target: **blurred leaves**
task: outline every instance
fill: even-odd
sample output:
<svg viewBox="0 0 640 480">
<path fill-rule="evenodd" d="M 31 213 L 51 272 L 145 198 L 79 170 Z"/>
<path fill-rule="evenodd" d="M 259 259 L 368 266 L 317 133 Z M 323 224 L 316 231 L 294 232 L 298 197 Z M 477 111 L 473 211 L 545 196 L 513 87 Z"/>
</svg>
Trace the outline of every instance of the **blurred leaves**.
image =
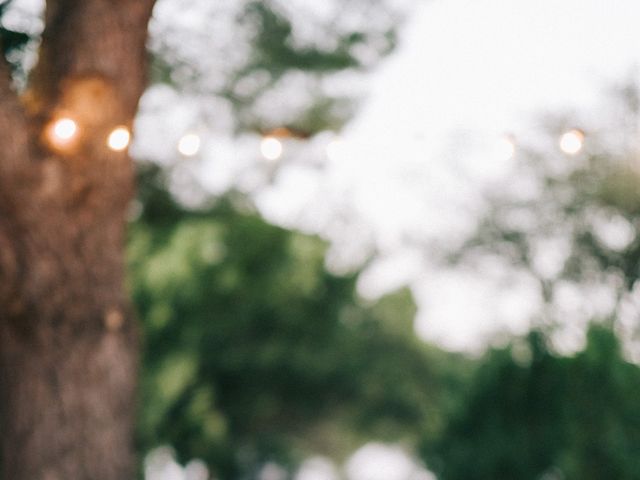
<svg viewBox="0 0 640 480">
<path fill-rule="evenodd" d="M 536 332 L 504 349 L 491 351 L 486 355 L 472 381 L 464 404 L 453 414 L 443 435 L 435 439 L 426 439 L 423 445 L 424 457 L 441 480 L 502 478 L 529 480 L 541 478 L 590 479 L 614 478 L 640 479 L 640 413 L 636 407 L 640 399 L 640 368 L 623 359 L 619 340 L 609 328 L 593 324 L 588 333 L 585 349 L 571 357 L 560 357 L 553 354 L 546 345 L 544 335 Z"/>
<path fill-rule="evenodd" d="M 383 0 L 369 0 L 329 1 L 317 6 L 303 2 L 259 1 L 246 0 L 224 5 L 201 1 L 191 2 L 166 0 L 159 2 L 152 28 L 151 50 L 154 58 L 152 72 L 154 81 L 178 86 L 184 92 L 218 97 L 232 102 L 237 131 L 265 131 L 284 126 L 311 134 L 326 129 L 338 130 L 352 114 L 361 91 L 351 89 L 346 95 L 343 87 L 336 88 L 336 79 L 349 75 L 352 87 L 356 74 L 374 66 L 395 47 L 396 32 L 404 12 Z M 297 108 L 301 102 L 306 107 Z"/>
<path fill-rule="evenodd" d="M 370 435 L 389 440 L 416 440 L 423 426 L 440 423 L 437 405 L 449 398 L 458 385 L 447 380 L 450 370 L 467 368 L 465 360 L 420 343 L 413 335 L 412 324 L 415 308 L 407 290 L 365 306 L 355 293 L 355 276 L 334 276 L 324 269 L 325 244 L 318 239 L 267 224 L 232 193 L 205 210 L 188 211 L 175 204 L 165 192 L 159 171 L 146 171 L 141 178 L 142 217 L 132 226 L 129 247 L 130 280 L 134 298 L 145 327 L 145 342 L 140 439 L 145 450 L 167 442 L 175 447 L 181 458 L 204 458 L 221 478 L 251 478 L 267 461 L 293 466 L 311 452 L 340 457 Z"/>
<path fill-rule="evenodd" d="M 241 19 L 241 24 L 251 26 L 255 33 L 252 37 L 253 48 L 250 62 L 246 69 L 262 69 L 270 71 L 274 76 L 278 76 L 287 70 L 294 68 L 311 72 L 321 72 L 341 70 L 358 66 L 359 62 L 349 53 L 349 47 L 365 40 L 364 35 L 358 32 L 351 33 L 345 38 L 339 40 L 337 48 L 330 50 L 324 50 L 311 46 L 296 47 L 293 42 L 293 28 L 289 19 L 266 2 L 252 1 L 246 6 Z"/>
</svg>

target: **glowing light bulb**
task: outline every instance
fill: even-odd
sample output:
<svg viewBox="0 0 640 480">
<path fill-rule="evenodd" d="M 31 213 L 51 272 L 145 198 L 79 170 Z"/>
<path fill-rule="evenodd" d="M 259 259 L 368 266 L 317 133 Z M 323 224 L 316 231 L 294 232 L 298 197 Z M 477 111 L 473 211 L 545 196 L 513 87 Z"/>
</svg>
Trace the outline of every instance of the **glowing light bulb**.
<svg viewBox="0 0 640 480">
<path fill-rule="evenodd" d="M 76 145 L 78 138 L 79 129 L 76 121 L 68 117 L 61 117 L 63 116 L 54 119 L 46 125 L 43 134 L 43 139 L 48 146 L 59 153 L 69 153 Z"/>
<path fill-rule="evenodd" d="M 77 132 L 78 128 L 76 122 L 70 118 L 65 117 L 56 120 L 53 124 L 52 131 L 54 138 L 63 144 L 73 139 Z"/>
<path fill-rule="evenodd" d="M 577 129 L 573 129 L 568 131 L 561 135 L 559 142 L 560 149 L 565 153 L 571 155 L 575 155 L 582 149 L 584 141 L 584 133 Z"/>
<path fill-rule="evenodd" d="M 192 133 L 183 135 L 178 142 L 178 150 L 182 155 L 187 156 L 193 156 L 197 154 L 200 150 L 201 142 L 200 138 L 197 134 Z"/>
<path fill-rule="evenodd" d="M 123 126 L 119 126 L 112 130 L 108 137 L 107 141 L 107 145 L 111 150 L 116 151 L 121 151 L 125 150 L 128 146 L 132 137 L 128 128 Z"/>
<path fill-rule="evenodd" d="M 277 160 L 282 155 L 283 151 L 283 147 L 282 143 L 279 139 L 272 136 L 267 136 L 262 139 L 260 146 L 260 150 L 263 156 L 268 160 Z"/>
</svg>

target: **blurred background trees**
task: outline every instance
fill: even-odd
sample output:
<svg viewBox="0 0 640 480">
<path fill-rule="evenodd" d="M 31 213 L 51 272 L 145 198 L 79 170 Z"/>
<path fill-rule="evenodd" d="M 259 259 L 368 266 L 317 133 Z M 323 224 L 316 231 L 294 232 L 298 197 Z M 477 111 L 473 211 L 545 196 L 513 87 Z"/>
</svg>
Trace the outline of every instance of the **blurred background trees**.
<svg viewBox="0 0 640 480">
<path fill-rule="evenodd" d="M 625 84 L 608 106 L 608 117 L 578 118 L 574 115 L 542 117 L 543 128 L 529 138 L 516 138 L 512 178 L 488 187 L 477 227 L 460 246 L 427 250 L 450 267 L 482 268 L 486 261 L 500 264 L 508 287 L 510 278 L 525 276 L 535 284 L 540 301 L 529 335 L 505 338 L 485 354 L 475 358 L 447 353 L 417 340 L 411 327 L 416 308 L 407 289 L 370 302 L 359 299 L 354 286 L 363 264 L 343 277 L 325 269 L 326 244 L 317 238 L 267 224 L 254 208 L 255 194 L 289 165 L 249 161 L 234 179 L 204 195 L 184 196 L 185 187 L 207 191 L 195 165 L 175 165 L 175 155 L 141 146 L 140 156 L 162 166 L 162 171 L 142 165 L 139 216 L 132 226 L 129 251 L 132 290 L 147 332 L 139 439 L 143 452 L 163 443 L 174 446 L 181 461 L 201 457 L 220 478 L 260 478 L 266 467 L 277 463 L 289 477 L 307 456 L 321 454 L 341 463 L 360 444 L 372 439 L 401 443 L 410 451 L 415 448 L 427 466 L 442 479 L 640 478 L 637 450 L 640 417 L 635 411 L 640 371 L 637 366 L 637 280 L 640 258 L 637 144 L 629 141 L 637 130 L 638 90 Z M 189 39 L 178 27 L 182 2 L 164 3 L 153 26 L 154 80 L 173 90 L 170 94 L 158 87 L 149 91 L 143 105 L 154 105 L 155 96 L 199 103 L 186 115 L 191 128 L 204 137 L 229 135 L 241 143 L 249 137 L 269 135 L 301 142 L 340 128 L 355 113 L 361 92 L 349 86 L 393 48 L 401 15 L 384 2 L 352 1 L 311 14 L 308 6 L 291 8 L 279 2 L 242 2 L 232 7 L 201 5 L 224 35 L 209 37 L 209 22 L 191 22 Z M 158 132 L 157 116 L 143 109 L 139 128 Z M 218 54 L 202 58 L 201 41 Z"/>
<path fill-rule="evenodd" d="M 515 175 L 507 183 L 491 185 L 483 199 L 483 215 L 472 234 L 453 250 L 450 245 L 426 251 L 448 267 L 482 268 L 488 261 L 500 265 L 507 289 L 511 278 L 524 276 L 536 285 L 540 301 L 530 334 L 498 340 L 496 347 L 477 357 L 449 353 L 418 340 L 412 331 L 415 305 L 407 288 L 373 301 L 359 298 L 355 286 L 368 258 L 342 276 L 326 269 L 326 242 L 317 237 L 267 223 L 255 207 L 256 193 L 291 165 L 265 162 L 259 155 L 244 155 L 243 144 L 254 146 L 266 135 L 300 144 L 339 131 L 357 110 L 362 76 L 394 48 L 403 10 L 390 2 L 363 0 L 312 5 L 307 2 L 220 2 L 160 1 L 151 29 L 152 85 L 143 99 L 137 127 L 141 137 L 156 139 L 133 147 L 139 161 L 139 196 L 132 208 L 128 252 L 130 288 L 144 327 L 144 356 L 138 436 L 140 453 L 171 444 L 182 463 L 196 457 L 205 461 L 211 473 L 222 479 L 260 478 L 269 465 L 278 465 L 287 479 L 309 455 L 324 455 L 339 463 L 367 440 L 397 442 L 416 453 L 441 479 L 640 478 L 637 447 L 640 433 L 637 326 L 640 255 L 637 143 L 638 96 L 635 87 L 622 87 L 607 118 L 543 117 L 543 131 L 528 139 L 516 138 Z M 39 32 L 38 12 L 12 2 L 1 3 L 3 46 L 12 62 L 17 83 L 28 69 Z M 198 155 L 175 150 L 183 132 L 197 134 L 200 142 L 233 143 L 243 153 L 231 179 L 208 182 Z M 558 148 L 557 137 L 576 129 L 572 154 Z"/>
<path fill-rule="evenodd" d="M 535 280 L 541 302 L 529 336 L 510 340 L 507 346 L 491 350 L 482 357 L 461 403 L 448 415 L 445 428 L 435 437 L 423 437 L 422 452 L 426 462 L 442 479 L 491 478 L 512 478 L 517 479 L 640 478 L 637 446 L 640 433 L 640 416 L 635 408 L 640 371 L 637 364 L 639 247 L 637 144 L 628 141 L 636 130 L 638 114 L 638 88 L 628 83 L 615 90 L 600 119 L 546 118 L 544 131 L 534 145 L 519 144 L 515 165 L 519 181 L 492 187 L 485 196 L 486 214 L 478 221 L 476 231 L 457 249 L 444 257 L 452 265 L 476 265 L 490 258 L 505 265 L 505 279 L 524 274 Z M 585 132 L 576 130 L 574 124 L 589 125 Z"/>
<path fill-rule="evenodd" d="M 638 265 L 637 207 L 633 146 L 618 143 L 617 129 L 592 122 L 575 153 L 562 152 L 556 142 L 577 123 L 589 126 L 589 119 L 550 118 L 534 147 L 520 142 L 514 166 L 522 183 L 489 187 L 484 212 L 473 234 L 452 252 L 448 246 L 430 251 L 452 267 L 480 265 L 489 259 L 507 266 L 504 276 L 527 275 L 536 281 L 541 304 L 529 335 L 508 338 L 479 358 L 451 354 L 419 341 L 411 331 L 415 308 L 407 289 L 369 303 L 358 298 L 354 288 L 358 270 L 344 277 L 326 272 L 324 265 L 326 246 L 320 239 L 273 226 L 260 219 L 248 197 L 235 190 L 199 210 L 178 205 L 165 188 L 166 175 L 153 168 L 141 171 L 141 212 L 131 231 L 130 256 L 134 296 L 146 325 L 147 337 L 141 443 L 147 448 L 166 443 L 175 446 L 180 459 L 203 458 L 221 478 L 260 478 L 261 468 L 274 463 L 292 472 L 306 456 L 322 454 L 339 462 L 366 440 L 400 441 L 410 450 L 415 447 L 426 465 L 442 479 L 491 478 L 639 478 L 637 452 L 640 418 L 635 409 L 640 371 L 635 363 Z M 625 121 L 634 116 L 633 89 L 624 88 L 609 102 Z M 572 293 L 580 302 L 572 304 L 566 298 Z"/>
</svg>

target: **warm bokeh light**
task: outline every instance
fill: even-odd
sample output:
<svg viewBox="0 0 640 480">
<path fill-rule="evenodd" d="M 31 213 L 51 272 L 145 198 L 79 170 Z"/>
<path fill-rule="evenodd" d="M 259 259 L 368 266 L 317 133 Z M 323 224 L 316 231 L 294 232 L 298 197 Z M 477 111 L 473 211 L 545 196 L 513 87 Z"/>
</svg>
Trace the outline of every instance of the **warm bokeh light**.
<svg viewBox="0 0 640 480">
<path fill-rule="evenodd" d="M 283 151 L 283 147 L 282 143 L 279 139 L 272 136 L 267 136 L 262 139 L 260 146 L 260 150 L 263 156 L 268 160 L 277 160 L 282 155 Z"/>
<path fill-rule="evenodd" d="M 76 121 L 68 117 L 59 117 L 48 124 L 44 131 L 44 137 L 47 144 L 55 150 L 59 152 L 68 152 L 73 146 L 77 138 L 79 130 Z"/>
<path fill-rule="evenodd" d="M 52 133 L 55 138 L 59 141 L 64 143 L 70 141 L 76 134 L 78 129 L 75 121 L 70 118 L 60 118 L 53 123 Z"/>
<path fill-rule="evenodd" d="M 130 132 L 128 128 L 123 126 L 119 126 L 114 129 L 110 134 L 107 141 L 107 146 L 112 150 L 117 151 L 121 151 L 125 150 L 128 146 L 130 142 L 131 136 Z"/>
<path fill-rule="evenodd" d="M 178 143 L 178 150 L 182 155 L 187 156 L 193 156 L 197 154 L 200 150 L 201 140 L 198 135 L 193 133 L 189 133 L 181 137 Z"/>
<path fill-rule="evenodd" d="M 584 133 L 577 129 L 573 129 L 566 132 L 560 137 L 559 144 L 561 150 L 565 153 L 570 155 L 574 155 L 578 153 L 582 149 L 584 141 Z"/>
</svg>

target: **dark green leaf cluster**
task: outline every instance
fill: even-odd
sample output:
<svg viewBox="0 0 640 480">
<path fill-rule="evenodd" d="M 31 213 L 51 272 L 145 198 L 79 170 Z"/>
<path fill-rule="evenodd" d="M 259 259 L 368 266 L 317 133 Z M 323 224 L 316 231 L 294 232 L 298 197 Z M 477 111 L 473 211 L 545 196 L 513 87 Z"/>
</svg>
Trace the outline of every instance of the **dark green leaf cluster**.
<svg viewBox="0 0 640 480">
<path fill-rule="evenodd" d="M 565 479 L 640 479 L 640 413 L 637 408 L 640 397 L 640 368 L 623 358 L 619 341 L 610 329 L 595 325 L 589 330 L 587 345 L 582 351 L 571 357 L 558 357 L 548 349 L 543 334 L 532 332 L 528 338 L 503 349 L 489 352 L 474 376 L 465 400 L 452 416 L 442 435 L 435 439 L 426 439 L 423 445 L 423 455 L 442 480 L 496 479 L 531 480 L 542 478 Z"/>
</svg>

